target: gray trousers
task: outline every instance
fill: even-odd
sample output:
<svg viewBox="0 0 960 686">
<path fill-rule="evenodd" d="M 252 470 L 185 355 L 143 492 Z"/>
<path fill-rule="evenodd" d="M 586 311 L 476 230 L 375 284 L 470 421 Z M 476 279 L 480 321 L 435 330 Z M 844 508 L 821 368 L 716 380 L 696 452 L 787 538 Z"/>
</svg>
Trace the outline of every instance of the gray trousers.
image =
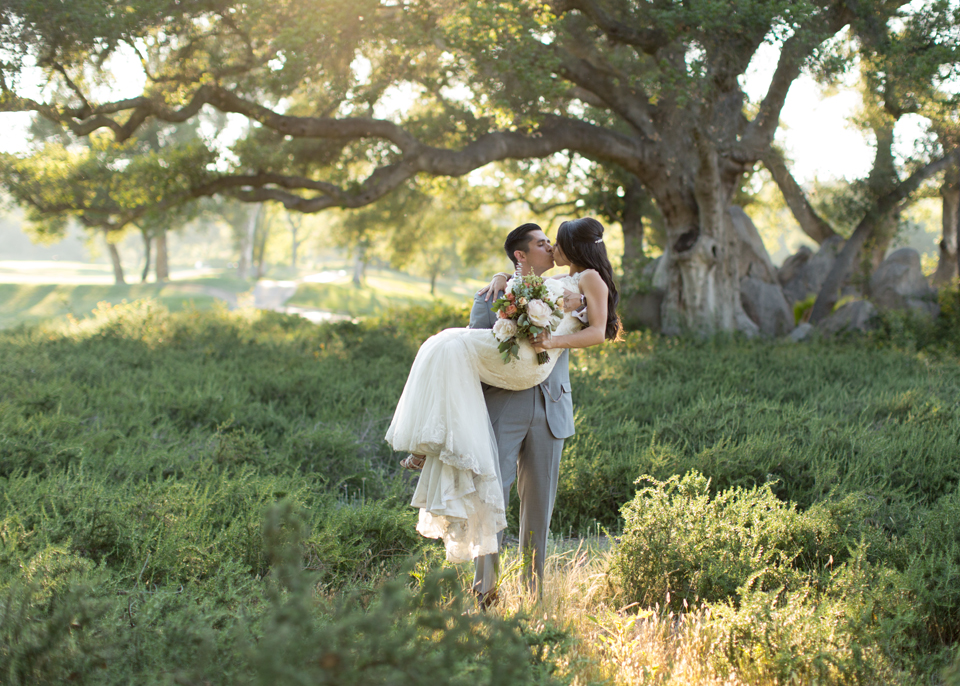
<svg viewBox="0 0 960 686">
<path fill-rule="evenodd" d="M 547 425 L 545 402 L 541 389 L 537 387 L 520 392 L 499 394 L 495 399 L 488 398 L 488 406 L 498 446 L 500 468 L 505 504 L 509 503 L 511 488 L 516 480 L 520 505 L 520 545 L 524 556 L 523 579 L 531 591 L 538 591 L 543 575 L 547 539 L 556 495 L 560 461 L 564 441 L 553 436 Z M 473 590 L 478 593 L 486 593 L 496 588 L 499 576 L 499 554 L 490 554 L 476 558 Z M 502 547 L 503 531 L 498 536 Z"/>
</svg>

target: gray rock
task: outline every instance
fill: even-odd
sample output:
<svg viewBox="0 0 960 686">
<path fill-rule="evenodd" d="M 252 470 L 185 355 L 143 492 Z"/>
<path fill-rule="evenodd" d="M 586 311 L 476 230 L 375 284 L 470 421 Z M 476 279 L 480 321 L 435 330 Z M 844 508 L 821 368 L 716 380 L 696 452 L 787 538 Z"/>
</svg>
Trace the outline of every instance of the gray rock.
<svg viewBox="0 0 960 686">
<path fill-rule="evenodd" d="M 912 248 L 906 247 L 897 250 L 889 255 L 880 265 L 871 277 L 869 286 L 871 299 L 881 310 L 908 309 L 934 316 L 939 315 L 939 307 L 936 301 L 936 290 L 931 287 L 922 272 L 919 252 Z"/>
<path fill-rule="evenodd" d="M 799 275 L 801 270 L 807 263 L 814 253 L 808 246 L 804 245 L 799 248 L 797 252 L 785 259 L 778 271 L 778 279 L 782 286 L 792 281 Z"/>
<path fill-rule="evenodd" d="M 785 299 L 791 305 L 818 293 L 844 243 L 844 239 L 838 236 L 834 236 L 824 242 L 816 253 L 812 253 L 808 248 L 803 248 L 796 254 L 787 259 L 781 269 L 779 280 L 782 286 Z"/>
<path fill-rule="evenodd" d="M 823 320 L 817 325 L 824 335 L 828 336 L 843 332 L 866 331 L 872 328 L 873 320 L 878 312 L 877 308 L 870 302 L 866 300 L 855 300 L 845 304 Z"/>
<path fill-rule="evenodd" d="M 800 342 L 810 338 L 815 329 L 813 325 L 807 322 L 803 322 L 795 327 L 788 338 L 795 342 Z"/>
<path fill-rule="evenodd" d="M 746 338 L 753 339 L 760 335 L 760 330 L 756 323 L 741 309 L 736 312 L 735 319 L 736 327 L 738 331 L 744 334 Z"/>
<path fill-rule="evenodd" d="M 906 298 L 906 305 L 907 309 L 934 318 L 939 316 L 941 309 L 939 303 L 929 299 L 924 299 Z"/>
<path fill-rule="evenodd" d="M 770 284 L 777 283 L 777 270 L 770 257 L 765 247 L 758 231 L 750 218 L 740 206 L 732 205 L 728 207 L 728 214 L 737 233 L 739 248 L 739 275 L 741 279 L 748 276 Z"/>
<path fill-rule="evenodd" d="M 787 303 L 779 285 L 775 283 L 767 283 L 757 278 L 748 276 L 740 280 L 740 289 L 741 303 L 746 314 L 758 327 L 762 334 L 769 337 L 779 337 L 790 333 L 794 328 L 794 318 L 793 311 Z"/>
</svg>

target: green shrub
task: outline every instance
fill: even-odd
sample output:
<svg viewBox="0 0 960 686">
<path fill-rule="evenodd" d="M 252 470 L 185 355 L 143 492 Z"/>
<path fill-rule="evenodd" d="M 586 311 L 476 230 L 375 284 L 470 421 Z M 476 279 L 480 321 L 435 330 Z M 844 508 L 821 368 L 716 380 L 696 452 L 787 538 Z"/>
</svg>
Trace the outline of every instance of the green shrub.
<svg viewBox="0 0 960 686">
<path fill-rule="evenodd" d="M 752 589 L 744 593 L 738 604 L 723 602 L 710 605 L 706 629 L 716 637 L 714 643 L 718 648 L 709 658 L 719 674 L 735 674 L 746 683 L 808 684 L 844 684 L 877 683 L 906 685 L 917 683 L 917 675 L 899 657 L 914 647 L 902 632 L 903 624 L 913 621 L 915 617 L 901 596 L 899 576 L 889 570 L 872 566 L 864 558 L 862 549 L 858 549 L 849 561 L 832 567 L 825 583 L 808 582 L 792 588 L 782 587 L 769 590 Z"/>
<path fill-rule="evenodd" d="M 200 585 L 159 586 L 136 579 L 118 580 L 99 576 L 92 585 L 96 571 L 63 551 L 46 550 L 34 566 L 29 582 L 0 588 L 0 670 L 4 684 L 80 683 L 101 685 L 201 683 L 226 685 L 292 683 L 355 684 L 554 684 L 553 665 L 540 659 L 544 643 L 559 648 L 564 635 L 528 626 L 525 621 L 465 612 L 468 606 L 458 576 L 450 570 L 428 574 L 417 588 L 410 587 L 401 573 L 362 597 L 353 593 L 331 598 L 316 594 L 317 575 L 302 568 L 301 551 L 310 548 L 309 511 L 287 500 L 264 512 L 261 546 L 269 563 L 262 580 L 213 576 Z"/>
<path fill-rule="evenodd" d="M 960 293 L 955 283 L 953 287 L 942 287 L 937 294 L 937 302 L 940 307 L 940 315 L 934 318 L 914 310 L 894 310 L 882 311 L 878 318 L 878 327 L 869 334 L 869 339 L 879 346 L 889 346 L 910 351 L 925 351 L 956 356 L 960 353 Z"/>
<path fill-rule="evenodd" d="M 695 472 L 643 487 L 624 508 L 624 532 L 612 561 L 611 572 L 624 603 L 636 602 L 645 607 L 658 603 L 677 609 L 702 602 L 729 601 L 735 603 L 752 591 L 767 592 L 778 588 L 797 589 L 819 576 L 828 565 L 839 564 L 847 556 L 846 541 L 840 534 L 839 528 L 826 511 L 816 510 L 800 513 L 793 506 L 778 499 L 767 485 L 750 489 L 732 488 L 711 496 L 708 478 Z"/>
</svg>

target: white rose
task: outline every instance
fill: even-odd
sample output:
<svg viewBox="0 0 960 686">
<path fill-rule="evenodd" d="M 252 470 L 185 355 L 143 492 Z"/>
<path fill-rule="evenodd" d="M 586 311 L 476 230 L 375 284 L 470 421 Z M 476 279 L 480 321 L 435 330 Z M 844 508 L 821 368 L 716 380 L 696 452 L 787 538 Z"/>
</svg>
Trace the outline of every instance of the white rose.
<svg viewBox="0 0 960 686">
<path fill-rule="evenodd" d="M 538 327 L 544 328 L 550 325 L 553 312 L 550 306 L 538 299 L 530 300 L 527 306 L 527 316 L 531 323 Z"/>
<path fill-rule="evenodd" d="M 517 334 L 518 328 L 516 322 L 511 319 L 499 318 L 493 327 L 493 332 L 496 338 L 501 342 L 505 342 Z"/>
</svg>

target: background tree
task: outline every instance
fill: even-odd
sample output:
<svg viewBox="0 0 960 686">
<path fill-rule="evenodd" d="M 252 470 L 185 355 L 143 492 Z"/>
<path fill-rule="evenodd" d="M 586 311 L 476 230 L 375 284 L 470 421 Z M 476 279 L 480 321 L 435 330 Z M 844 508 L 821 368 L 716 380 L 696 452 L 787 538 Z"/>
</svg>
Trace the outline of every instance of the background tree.
<svg viewBox="0 0 960 686">
<path fill-rule="evenodd" d="M 201 171 L 210 160 L 208 150 L 201 144 L 187 142 L 161 149 L 152 149 L 149 144 L 134 138 L 119 144 L 100 134 L 84 139 L 87 145 L 79 146 L 52 139 L 45 140 L 32 154 L 19 157 L 8 154 L 0 155 L 0 184 L 15 202 L 25 208 L 29 231 L 40 241 L 51 242 L 63 239 L 69 222 L 75 220 L 88 230 L 102 234 L 112 261 L 116 284 L 124 283 L 124 273 L 115 244 L 129 226 L 137 225 L 147 240 L 154 239 L 158 244 L 158 281 L 167 278 L 165 238 L 167 230 L 187 220 L 195 209 L 182 200 L 196 181 L 198 166 Z M 177 202 L 163 202 L 168 197 L 177 197 Z"/>
<path fill-rule="evenodd" d="M 492 216 L 500 206 L 485 188 L 472 186 L 466 179 L 434 179 L 417 182 L 412 181 L 383 200 L 371 206 L 345 213 L 335 227 L 334 234 L 339 245 L 355 251 L 354 284 L 360 286 L 365 265 L 369 260 L 380 259 L 399 269 L 409 269 L 429 279 L 431 294 L 435 294 L 437 279 L 444 275 L 457 276 L 467 265 L 484 268 L 493 262 L 500 267 L 508 259 L 502 252 L 502 239 L 511 226 L 497 226 Z"/>
<path fill-rule="evenodd" d="M 939 122 L 948 121 L 955 116 L 943 97 L 941 87 L 956 71 L 956 10 L 951 14 L 943 3 L 933 3 L 888 24 L 865 20 L 853 25 L 860 45 L 859 64 L 864 100 L 859 122 L 860 128 L 872 131 L 875 139 L 875 155 L 873 167 L 866 178 L 853 184 L 834 206 L 834 215 L 839 219 L 857 218 L 856 223 L 820 289 L 809 320 L 815 324 L 829 314 L 840 296 L 842 286 L 850 277 L 864 289 L 870 275 L 882 259 L 899 223 L 900 213 L 916 191 L 930 179 L 960 162 L 960 148 L 946 138 L 937 139 L 932 136 Z M 774 151 L 765 159 L 798 221 L 808 234 L 817 239 L 829 225 L 812 208 L 800 189 L 777 165 L 781 162 Z M 896 124 L 904 115 L 919 112 L 930 114 L 931 137 L 910 158 L 898 164 L 894 151 L 894 132 Z M 862 268 L 858 276 L 853 273 L 858 262 Z M 828 80 L 836 74 L 822 73 Z"/>
<path fill-rule="evenodd" d="M 556 0 L 550 3 L 420 0 L 406 2 L 297 0 L 279 5 L 262 1 L 153 2 L 119 14 L 102 0 L 67 7 L 51 0 L 15 0 L 0 9 L 9 58 L 2 68 L 0 107 L 8 111 L 35 111 L 83 136 L 105 127 L 125 141 L 147 120 L 187 121 L 207 106 L 244 116 L 254 123 L 234 160 L 223 160 L 183 196 L 229 193 L 245 201 L 278 200 L 289 209 L 310 212 L 330 207 L 355 208 L 375 202 L 419 174 L 457 177 L 497 160 L 540 158 L 565 150 L 617 167 L 637 178 L 656 203 L 666 229 L 667 293 L 664 302 L 664 330 L 731 330 L 745 317 L 740 308 L 736 239 L 725 210 L 744 175 L 769 149 L 789 87 L 804 67 L 838 54 L 826 48 L 846 40 L 843 29 L 851 25 L 866 50 L 877 50 L 865 39 L 919 16 L 932 29 L 923 40 L 936 46 L 949 38 L 955 11 L 939 0 L 906 7 L 905 0 L 887 2 L 706 0 L 691 3 L 577 0 Z M 84 78 L 122 45 L 140 55 L 148 83 L 141 96 L 97 102 Z M 747 109 L 740 80 L 760 47 L 769 41 L 781 50 L 765 97 Z M 34 101 L 20 93 L 17 80 L 31 59 L 59 86 L 46 102 Z M 410 106 L 397 105 L 401 91 L 417 96 Z"/>
</svg>

